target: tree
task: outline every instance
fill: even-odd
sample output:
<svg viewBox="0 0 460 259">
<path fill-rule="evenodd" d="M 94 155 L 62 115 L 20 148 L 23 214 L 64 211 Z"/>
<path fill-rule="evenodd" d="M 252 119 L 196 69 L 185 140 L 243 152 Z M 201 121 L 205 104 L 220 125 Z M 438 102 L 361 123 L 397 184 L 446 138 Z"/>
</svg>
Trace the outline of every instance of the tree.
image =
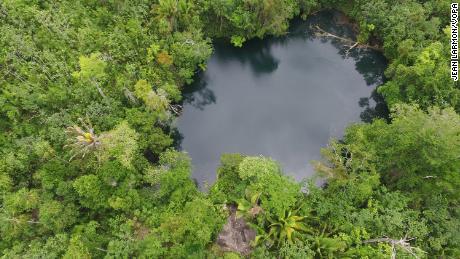
<svg viewBox="0 0 460 259">
<path fill-rule="evenodd" d="M 270 242 L 274 242 L 279 248 L 281 244 L 288 242 L 292 244 L 294 241 L 299 240 L 298 232 L 309 233 L 313 233 L 303 222 L 306 216 L 299 216 L 296 210 L 283 212 L 283 215 L 278 215 L 273 218 L 267 214 L 266 218 L 269 224 L 268 227 L 268 233 L 265 233 L 256 237 L 256 242 L 261 242 L 258 240 L 263 239 L 267 240 Z"/>
<path fill-rule="evenodd" d="M 412 65 L 407 65 L 396 62 L 391 65 L 386 72 L 393 79 L 378 89 L 378 91 L 383 94 L 389 105 L 392 106 L 401 101 L 419 104 L 424 109 L 434 105 L 441 107 L 453 107 L 460 111 L 460 90 L 455 83 L 450 77 L 450 71 L 449 64 L 444 61 L 448 59 L 448 49 L 440 42 L 435 42 L 423 49 Z"/>
<path fill-rule="evenodd" d="M 106 67 L 106 62 L 101 59 L 101 53 L 92 53 L 89 57 L 81 56 L 79 59 L 80 71 L 72 73 L 73 77 L 81 79 L 85 84 L 85 82 L 90 83 L 95 85 L 97 89 L 101 96 L 105 98 L 105 95 L 100 85 L 106 77 L 105 69 Z"/>
<path fill-rule="evenodd" d="M 337 223 L 333 225 L 344 227 L 351 221 L 351 226 L 362 226 L 376 238 L 389 237 L 395 238 L 416 237 L 415 244 L 430 254 L 443 254 L 456 255 L 459 251 L 451 248 L 458 246 L 459 241 L 454 232 L 441 226 L 450 226 L 450 229 L 457 229 L 460 223 L 457 219 L 458 215 L 458 194 L 453 190 L 458 189 L 459 181 L 457 171 L 460 148 L 459 135 L 459 115 L 451 109 L 430 108 L 425 112 L 415 106 L 401 105 L 394 108 L 391 125 L 378 119 L 371 124 L 360 124 L 349 127 L 342 143 L 335 143 L 325 151 L 330 162 L 319 167 L 320 171 L 329 176 L 326 192 L 330 195 L 325 200 L 334 201 L 332 206 L 320 201 L 315 211 L 321 215 L 327 215 Z M 368 207 L 358 212 L 347 212 L 364 206 Z M 379 191 L 379 177 L 385 187 Z M 438 217 L 433 214 L 434 210 L 440 211 Z"/>
<path fill-rule="evenodd" d="M 353 146 L 365 153 L 370 154 L 377 171 L 381 174 L 384 180 L 389 186 L 408 191 L 423 197 L 443 194 L 458 198 L 454 190 L 458 188 L 460 183 L 460 178 L 456 176 L 459 163 L 458 156 L 460 152 L 459 126 L 460 118 L 452 108 L 442 109 L 430 107 L 427 113 L 414 106 L 400 105 L 393 110 L 393 119 L 390 125 L 380 120 L 368 125 L 359 125 L 349 128 L 345 137 L 346 143 L 353 143 Z"/>
<path fill-rule="evenodd" d="M 113 129 L 107 132 L 101 133 L 100 138 L 101 143 L 100 150 L 97 155 L 100 161 L 106 161 L 112 157 L 116 159 L 124 166 L 128 168 L 132 168 L 132 161 L 138 151 L 138 146 L 137 141 L 139 136 L 137 132 L 131 128 L 127 122 L 124 121 L 119 124 Z"/>
<path fill-rule="evenodd" d="M 145 80 L 140 80 L 136 83 L 135 87 L 135 96 L 143 100 L 147 108 L 154 111 L 164 112 L 168 109 L 169 105 L 169 101 L 167 97 L 166 93 L 163 89 L 159 89 L 155 92 L 152 88 Z"/>
<path fill-rule="evenodd" d="M 459 127 L 458 85 L 448 79 L 449 37 L 439 31 L 449 23 L 450 1 L 336 0 L 267 0 L 45 1 L 3 0 L 0 4 L 0 165 L 0 258 L 78 258 L 239 257 L 233 253 L 223 253 L 213 243 L 226 217 L 225 205 L 239 203 L 242 214 L 250 213 L 246 220 L 266 234 L 268 242 L 277 246 L 258 245 L 251 256 L 273 258 L 387 258 L 396 253 L 402 257 L 417 256 L 438 257 L 460 257 L 460 216 L 458 207 Z M 223 156 L 217 180 L 208 193 L 200 192 L 190 176 L 192 167 L 189 157 L 184 153 L 172 150 L 174 113 L 178 114 L 182 87 L 192 82 L 197 70 L 204 69 L 212 51 L 211 38 L 223 37 L 240 46 L 251 38 L 285 34 L 290 18 L 326 8 L 340 9 L 359 25 L 359 41 L 382 47 L 390 65 L 387 71 L 388 81 L 380 89 L 394 112 L 391 122 L 378 121 L 351 126 L 342 141 L 334 141 L 323 151 L 326 161 L 317 164 L 317 170 L 327 178 L 323 186 L 303 185 L 283 175 L 278 164 L 269 158 L 233 154 Z M 421 108 L 399 104 L 403 102 L 416 103 Z"/>
</svg>

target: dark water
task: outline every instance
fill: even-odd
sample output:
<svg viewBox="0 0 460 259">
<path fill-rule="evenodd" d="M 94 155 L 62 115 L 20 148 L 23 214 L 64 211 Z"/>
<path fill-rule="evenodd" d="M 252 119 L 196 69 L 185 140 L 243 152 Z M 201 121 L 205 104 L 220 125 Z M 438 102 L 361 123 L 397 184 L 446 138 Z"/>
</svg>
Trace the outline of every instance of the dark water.
<svg viewBox="0 0 460 259">
<path fill-rule="evenodd" d="M 311 26 L 317 24 L 325 30 L 344 36 L 353 38 L 352 30 L 345 25 L 337 25 L 338 13 L 324 12 L 305 21 L 294 21 L 289 34 L 285 37 L 248 41 L 243 48 L 236 48 L 222 42 L 215 42 L 215 51 L 208 63 L 207 70 L 196 78 L 196 82 L 188 87 L 184 95 L 184 110 L 177 123 L 178 129 L 181 135 L 180 147 L 190 154 L 194 168 L 193 177 L 200 183 L 214 181 L 221 154 L 226 153 L 238 153 L 269 156 L 281 163 L 286 173 L 300 179 L 310 176 L 313 172 L 310 161 L 320 159 L 320 149 L 326 146 L 331 137 L 340 138 L 346 126 L 353 122 L 370 121 L 373 117 L 386 114 L 386 106 L 374 90 L 383 80 L 383 71 L 386 66 L 386 61 L 380 53 L 361 49 L 354 49 L 347 56 L 344 50 L 348 49 L 343 42 L 314 36 Z"/>
</svg>

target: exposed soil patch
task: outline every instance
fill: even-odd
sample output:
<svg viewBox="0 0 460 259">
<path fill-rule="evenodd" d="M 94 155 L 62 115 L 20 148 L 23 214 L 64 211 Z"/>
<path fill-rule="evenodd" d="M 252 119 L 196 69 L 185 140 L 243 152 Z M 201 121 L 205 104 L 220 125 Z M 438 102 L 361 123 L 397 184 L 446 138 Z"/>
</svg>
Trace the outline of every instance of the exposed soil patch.
<svg viewBox="0 0 460 259">
<path fill-rule="evenodd" d="M 252 250 L 251 242 L 255 239 L 256 231 L 250 228 L 243 217 L 236 217 L 236 207 L 232 205 L 227 205 L 230 213 L 226 223 L 217 238 L 217 243 L 222 250 L 223 251 L 232 252 L 236 252 L 242 255 L 248 255 Z"/>
</svg>

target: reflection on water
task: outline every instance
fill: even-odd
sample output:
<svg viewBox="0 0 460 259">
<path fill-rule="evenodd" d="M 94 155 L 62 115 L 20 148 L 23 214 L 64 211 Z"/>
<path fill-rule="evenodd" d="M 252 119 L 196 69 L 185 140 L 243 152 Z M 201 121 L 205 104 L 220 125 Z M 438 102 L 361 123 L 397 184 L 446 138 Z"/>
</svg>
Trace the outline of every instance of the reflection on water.
<svg viewBox="0 0 460 259">
<path fill-rule="evenodd" d="M 320 148 L 326 146 L 331 137 L 340 138 L 347 124 L 362 121 L 368 122 L 377 117 L 386 117 L 388 113 L 385 103 L 374 89 L 384 81 L 383 72 L 386 66 L 385 57 L 374 51 L 356 48 L 346 54 L 347 47 L 337 39 L 316 38 L 312 29 L 315 24 L 332 33 L 349 38 L 354 38 L 352 27 L 337 23 L 339 13 L 324 12 L 305 21 L 293 21 L 290 32 L 284 37 L 248 41 L 243 48 L 235 48 L 222 41 L 215 41 L 215 51 L 208 64 L 208 69 L 197 76 L 194 83 L 185 89 L 183 114 L 179 117 L 177 125 L 180 133 L 178 137 L 179 147 L 190 154 L 194 168 L 193 175 L 201 185 L 205 181 L 212 182 L 215 178 L 215 173 L 221 154 L 236 152 L 251 155 L 267 155 L 280 162 L 286 173 L 299 180 L 312 174 L 312 169 L 309 162 L 320 158 Z"/>
<path fill-rule="evenodd" d="M 199 74 L 195 79 L 194 83 L 186 88 L 183 92 L 183 103 L 188 106 L 191 106 L 199 110 L 203 110 L 204 106 L 211 104 L 216 104 L 216 97 L 214 93 L 211 89 L 207 87 L 207 74 Z"/>
<path fill-rule="evenodd" d="M 271 54 L 271 46 L 274 40 L 264 40 L 256 39 L 251 41 L 247 42 L 243 48 L 234 48 L 230 47 L 222 42 L 218 42 L 215 45 L 215 54 L 216 58 L 223 62 L 230 62 L 235 60 L 241 63 L 241 65 L 249 65 L 254 76 L 259 76 L 266 73 L 270 73 L 276 70 L 278 66 L 279 60 Z"/>
</svg>

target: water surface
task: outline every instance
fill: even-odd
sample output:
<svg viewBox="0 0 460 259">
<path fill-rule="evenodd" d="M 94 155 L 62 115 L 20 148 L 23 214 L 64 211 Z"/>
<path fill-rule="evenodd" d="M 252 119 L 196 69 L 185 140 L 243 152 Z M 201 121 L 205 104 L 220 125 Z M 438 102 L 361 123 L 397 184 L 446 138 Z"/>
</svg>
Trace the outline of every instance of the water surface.
<svg viewBox="0 0 460 259">
<path fill-rule="evenodd" d="M 339 13 L 323 12 L 304 22 L 298 21 L 293 22 L 289 33 L 286 37 L 248 41 L 243 48 L 236 48 L 226 43 L 217 41 L 214 45 L 215 51 L 208 63 L 207 70 L 198 76 L 195 83 L 187 87 L 184 94 L 184 109 L 176 124 L 181 135 L 180 148 L 190 154 L 194 168 L 193 177 L 201 184 L 214 181 L 221 154 L 226 153 L 238 153 L 268 156 L 280 162 L 286 174 L 291 175 L 300 180 L 311 175 L 314 171 L 309 161 L 320 159 L 320 149 L 326 146 L 331 137 L 340 138 L 346 126 L 353 122 L 368 121 L 380 113 L 385 113 L 385 106 L 375 91 L 376 86 L 382 83 L 385 60 L 381 54 L 374 51 L 354 49 L 346 56 L 344 42 L 315 36 L 311 25 L 318 25 L 331 32 L 353 38 L 353 32 L 349 26 L 336 23 Z"/>
</svg>

